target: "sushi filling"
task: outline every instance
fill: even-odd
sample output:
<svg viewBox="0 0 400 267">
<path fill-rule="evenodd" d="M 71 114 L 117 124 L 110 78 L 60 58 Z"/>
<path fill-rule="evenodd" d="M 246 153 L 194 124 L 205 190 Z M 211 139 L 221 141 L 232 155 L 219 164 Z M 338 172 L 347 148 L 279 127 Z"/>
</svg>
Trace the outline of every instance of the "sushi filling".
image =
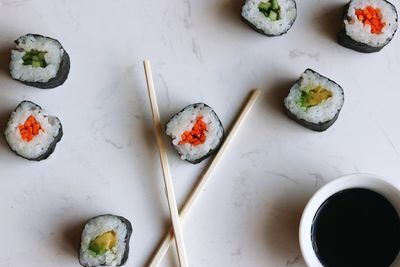
<svg viewBox="0 0 400 267">
<path fill-rule="evenodd" d="M 45 68 L 47 65 L 44 55 L 48 52 L 35 50 L 34 49 L 28 52 L 25 52 L 25 54 L 22 58 L 23 62 L 23 65 L 30 65 L 33 67 L 38 67 Z"/>
<path fill-rule="evenodd" d="M 380 9 L 372 7 L 373 6 L 368 6 L 364 9 L 357 9 L 356 8 L 355 13 L 359 21 L 363 22 L 364 26 L 368 26 L 372 29 L 370 29 L 371 33 L 376 34 L 381 34 L 383 29 L 386 24 L 386 23 L 382 21 L 382 14 L 380 10 Z"/>
<path fill-rule="evenodd" d="M 27 142 L 30 142 L 34 137 L 38 135 L 41 130 L 43 131 L 40 124 L 36 119 L 34 116 L 30 115 L 25 122 L 25 123 L 18 126 L 20 133 L 22 139 Z"/>
<path fill-rule="evenodd" d="M 299 99 L 299 102 L 301 106 L 307 109 L 314 106 L 318 105 L 322 103 L 333 96 L 332 92 L 326 89 L 321 86 L 317 86 L 318 87 L 316 87 L 312 89 L 305 88 L 307 89 L 302 89 L 301 95 Z"/>
<path fill-rule="evenodd" d="M 101 255 L 105 254 L 108 250 L 110 250 L 115 247 L 116 243 L 117 243 L 116 234 L 114 231 L 110 231 L 98 236 L 93 240 L 89 243 L 89 250 L 93 252 L 96 255 Z"/>
<path fill-rule="evenodd" d="M 198 116 L 196 122 L 193 127 L 190 131 L 188 130 L 184 132 L 181 136 L 181 140 L 179 143 L 180 145 L 188 143 L 194 146 L 196 146 L 204 143 L 206 139 L 207 126 L 205 122 L 204 123 L 203 118 L 202 116 Z"/>
<path fill-rule="evenodd" d="M 278 4 L 277 0 L 270 0 L 266 2 L 260 2 L 260 4 L 258 6 L 259 11 L 265 15 L 265 17 L 266 17 L 273 21 L 279 20 L 281 17 L 280 13 L 281 13 L 280 9 L 280 5 Z"/>
</svg>

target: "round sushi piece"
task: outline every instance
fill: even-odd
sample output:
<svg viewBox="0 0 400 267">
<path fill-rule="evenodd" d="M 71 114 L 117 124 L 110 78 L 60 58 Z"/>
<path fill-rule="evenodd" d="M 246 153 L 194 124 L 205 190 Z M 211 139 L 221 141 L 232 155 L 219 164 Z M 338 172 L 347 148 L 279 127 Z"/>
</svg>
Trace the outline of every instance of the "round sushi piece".
<svg viewBox="0 0 400 267">
<path fill-rule="evenodd" d="M 190 104 L 171 118 L 166 126 L 166 134 L 172 138 L 172 144 L 182 159 L 194 164 L 199 163 L 218 150 L 222 142 L 224 134 L 224 129 L 220 120 L 211 107 L 203 103 Z"/>
<path fill-rule="evenodd" d="M 260 33 L 270 37 L 279 36 L 287 33 L 294 23 L 296 19 L 297 15 L 297 9 L 295 0 L 247 0 L 242 8 L 242 19 L 247 23 L 255 30 Z"/>
<path fill-rule="evenodd" d="M 70 68 L 70 59 L 68 54 L 62 46 L 59 41 L 48 37 L 36 34 L 28 34 L 18 38 L 15 42 L 17 47 L 11 51 L 10 72 L 12 78 L 21 82 L 27 85 L 43 89 L 54 88 L 63 84 L 68 76 Z"/>
<path fill-rule="evenodd" d="M 54 151 L 57 144 L 61 139 L 63 134 L 63 130 L 60 120 L 56 117 L 50 115 L 38 105 L 30 101 L 22 101 L 12 113 L 5 129 L 5 138 L 10 148 L 18 155 L 29 160 L 39 161 L 48 158 Z"/>
<path fill-rule="evenodd" d="M 109 214 L 105 214 L 93 218 L 88 221 L 85 226 L 82 233 L 79 256 L 79 261 L 81 265 L 86 267 L 101 266 L 121 266 L 125 264 L 128 258 L 129 252 L 129 243 L 132 232 L 132 225 L 126 218 Z"/>
<path fill-rule="evenodd" d="M 284 108 L 289 117 L 300 124 L 312 130 L 321 132 L 329 128 L 337 119 L 344 103 L 344 92 L 341 86 L 333 81 L 310 69 L 307 69 L 301 76 L 299 80 L 293 85 L 284 101 Z"/>
<path fill-rule="evenodd" d="M 343 28 L 338 34 L 338 43 L 345 47 L 361 52 L 367 53 L 378 52 L 392 40 L 398 28 L 398 15 L 395 6 L 386 0 L 352 0 L 345 8 L 345 12 L 343 20 L 344 24 Z"/>
</svg>

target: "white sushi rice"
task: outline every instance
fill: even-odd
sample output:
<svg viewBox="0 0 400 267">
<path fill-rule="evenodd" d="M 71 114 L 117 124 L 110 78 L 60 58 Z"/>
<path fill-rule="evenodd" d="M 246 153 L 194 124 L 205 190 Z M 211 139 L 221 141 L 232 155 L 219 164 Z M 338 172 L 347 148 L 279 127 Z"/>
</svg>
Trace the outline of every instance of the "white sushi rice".
<svg viewBox="0 0 400 267">
<path fill-rule="evenodd" d="M 166 127 L 166 134 L 171 136 L 173 145 L 174 145 L 183 160 L 187 160 L 191 161 L 199 159 L 203 157 L 218 146 L 223 135 L 223 129 L 217 116 L 211 108 L 203 104 L 196 104 L 196 108 L 192 105 L 186 108 L 181 112 L 170 120 Z M 206 138 L 205 143 L 194 146 L 188 143 L 183 144 L 179 144 L 182 140 L 181 135 L 186 131 L 190 131 L 193 127 L 196 121 L 199 116 L 202 116 L 203 121 L 207 126 L 207 131 L 205 132 Z"/>
<path fill-rule="evenodd" d="M 340 110 L 344 102 L 344 97 L 342 88 L 337 84 L 322 76 L 307 69 L 301 76 L 301 80 L 292 87 L 288 95 L 284 100 L 284 104 L 287 109 L 298 118 L 316 124 L 325 122 L 333 119 Z M 302 107 L 299 102 L 301 96 L 301 92 L 307 88 L 315 88 L 320 86 L 328 90 L 332 93 L 332 96 L 318 105 L 307 108 Z"/>
<path fill-rule="evenodd" d="M 21 37 L 17 41 L 17 48 L 11 51 L 10 71 L 12 78 L 22 81 L 33 82 L 47 82 L 56 76 L 60 66 L 64 52 L 59 42 L 50 38 L 43 37 L 39 37 L 32 35 L 26 35 Z M 30 65 L 23 65 L 23 57 L 25 53 L 34 50 L 44 52 L 48 52 L 43 56 L 47 65 L 45 68 L 39 67 L 34 67 Z"/>
<path fill-rule="evenodd" d="M 46 152 L 57 136 L 61 128 L 61 124 L 58 118 L 48 115 L 46 111 L 42 110 L 40 107 L 33 103 L 28 101 L 23 101 L 11 115 L 6 127 L 5 134 L 6 139 L 11 148 L 20 155 L 26 158 L 33 159 L 37 158 Z M 31 114 L 40 123 L 41 129 L 39 132 L 31 141 L 27 142 L 23 140 L 20 133 L 19 126 L 24 124 Z"/>
<path fill-rule="evenodd" d="M 85 266 L 116 266 L 120 265 L 124 255 L 127 244 L 126 245 L 125 239 L 128 233 L 127 225 L 118 218 L 114 216 L 110 215 L 103 215 L 95 218 L 91 220 L 86 224 L 82 233 L 81 241 L 80 256 L 80 263 Z M 99 236 L 110 231 L 114 231 L 116 235 L 117 241 L 116 245 L 112 249 L 107 251 L 102 255 L 94 255 L 89 249 L 89 245 L 91 241 L 95 239 Z"/>
<path fill-rule="evenodd" d="M 394 7 L 385 1 L 381 0 L 354 0 L 350 2 L 347 17 L 344 21 L 346 33 L 354 40 L 375 47 L 380 47 L 385 45 L 392 37 L 397 30 L 398 26 L 396 9 L 395 11 Z M 371 27 L 368 25 L 364 25 L 363 22 L 358 19 L 356 15 L 356 9 L 364 9 L 368 6 L 371 6 L 376 9 L 380 9 L 382 16 L 382 21 L 386 24 L 383 28 L 381 34 L 375 34 L 371 33 Z"/>
<path fill-rule="evenodd" d="M 266 2 L 266 0 L 247 0 L 242 9 L 242 17 L 252 24 L 253 26 L 267 34 L 272 35 L 278 35 L 285 32 L 290 29 L 297 15 L 296 4 L 294 0 L 277 0 L 280 7 L 280 19 L 275 21 L 271 20 L 272 19 L 266 17 L 263 13 L 259 11 L 259 4 L 262 2 Z"/>
</svg>

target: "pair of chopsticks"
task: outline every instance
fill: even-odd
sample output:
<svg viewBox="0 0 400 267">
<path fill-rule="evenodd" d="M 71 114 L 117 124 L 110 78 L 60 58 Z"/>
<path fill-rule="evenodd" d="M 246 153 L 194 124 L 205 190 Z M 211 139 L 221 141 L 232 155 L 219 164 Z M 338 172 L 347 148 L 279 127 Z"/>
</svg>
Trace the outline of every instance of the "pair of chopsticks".
<svg viewBox="0 0 400 267">
<path fill-rule="evenodd" d="M 242 124 L 255 102 L 260 93 L 259 89 L 252 91 L 247 101 L 236 120 L 232 128 L 221 147 L 204 174 L 184 204 L 179 214 L 178 211 L 175 198 L 173 185 L 168 162 L 165 146 L 162 140 L 163 136 L 159 113 L 150 64 L 149 60 L 144 60 L 144 66 L 148 90 L 153 117 L 153 123 L 156 135 L 157 142 L 159 149 L 165 185 L 166 188 L 170 214 L 172 219 L 172 227 L 165 236 L 161 244 L 148 265 L 150 267 L 154 267 L 158 266 L 175 237 L 175 242 L 178 254 L 179 263 L 181 267 L 188 266 L 188 263 L 182 236 L 181 223 L 195 201 L 203 190 L 213 171 L 220 161 L 224 153 L 229 147 L 239 128 Z"/>
</svg>

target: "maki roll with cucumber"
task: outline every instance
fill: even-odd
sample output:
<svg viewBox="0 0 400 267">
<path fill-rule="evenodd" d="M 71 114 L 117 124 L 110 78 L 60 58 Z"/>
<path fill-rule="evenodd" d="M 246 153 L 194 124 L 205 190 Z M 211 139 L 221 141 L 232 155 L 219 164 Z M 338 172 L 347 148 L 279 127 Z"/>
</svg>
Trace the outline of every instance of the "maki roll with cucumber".
<svg viewBox="0 0 400 267">
<path fill-rule="evenodd" d="M 5 138 L 10 148 L 18 155 L 29 160 L 34 160 L 39 161 L 48 158 L 54 151 L 58 142 L 61 140 L 63 133 L 61 122 L 57 117 L 50 115 L 38 105 L 30 101 L 22 101 L 12 113 L 5 129 Z"/>
<path fill-rule="evenodd" d="M 367 53 L 378 52 L 392 40 L 398 28 L 398 15 L 394 5 L 385 0 L 352 0 L 345 8 L 345 12 L 343 20 L 344 25 L 338 36 L 338 43 L 345 47 L 361 52 Z"/>
<path fill-rule="evenodd" d="M 301 76 L 299 80 L 293 85 L 284 101 L 284 108 L 289 117 L 305 127 L 315 131 L 324 131 L 330 127 L 337 119 L 344 103 L 344 92 L 341 86 L 333 81 L 310 69 L 307 69 Z"/>
<path fill-rule="evenodd" d="M 297 9 L 295 0 L 246 0 L 246 1 L 242 9 L 242 19 L 258 32 L 271 37 L 274 36 L 279 36 L 288 32 L 289 29 L 291 28 L 295 21 L 297 16 Z"/>
<path fill-rule="evenodd" d="M 194 164 L 199 163 L 218 150 L 223 141 L 224 129 L 222 123 L 211 107 L 203 103 L 190 104 L 170 119 L 166 126 L 166 134 L 172 138 L 172 144 L 182 159 Z"/>
<path fill-rule="evenodd" d="M 70 68 L 70 61 L 69 56 L 58 40 L 36 34 L 28 34 L 18 38 L 15 42 L 17 47 L 11 51 L 10 73 L 12 78 L 21 82 L 27 85 L 43 89 L 53 88 L 61 85 L 64 83 L 68 76 Z"/>
<path fill-rule="evenodd" d="M 132 232 L 132 225 L 126 218 L 109 214 L 108 214 L 95 217 L 89 220 L 86 224 L 82 232 L 79 256 L 79 261 L 81 265 L 86 267 L 101 266 L 121 266 L 125 264 L 128 258 L 129 252 L 129 243 Z"/>
</svg>

